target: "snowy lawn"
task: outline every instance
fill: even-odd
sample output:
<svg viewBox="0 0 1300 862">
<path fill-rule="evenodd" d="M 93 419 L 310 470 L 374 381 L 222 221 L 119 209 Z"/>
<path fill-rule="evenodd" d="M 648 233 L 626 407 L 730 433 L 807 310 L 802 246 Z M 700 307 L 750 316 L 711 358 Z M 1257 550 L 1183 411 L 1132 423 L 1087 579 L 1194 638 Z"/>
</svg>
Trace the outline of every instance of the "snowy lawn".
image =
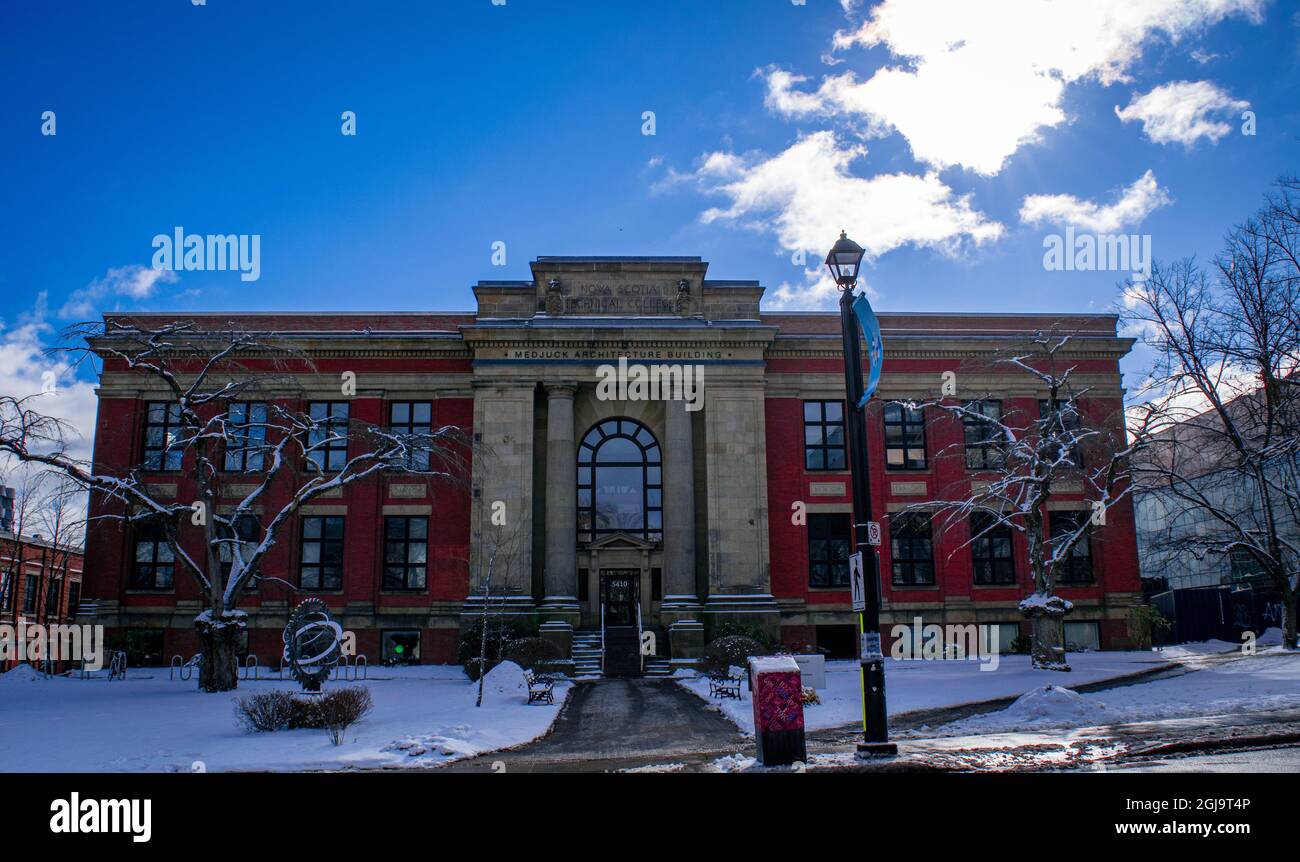
<svg viewBox="0 0 1300 862">
<path fill-rule="evenodd" d="M 886 659 L 885 671 L 889 714 L 893 715 L 925 709 L 958 705 L 1018 695 L 1051 684 L 1065 686 L 1086 684 L 1148 671 L 1169 664 L 1178 659 L 1233 649 L 1233 644 L 1214 642 L 1173 648 L 1162 651 L 1070 653 L 1071 673 L 1032 670 L 1028 655 L 1001 655 L 997 670 L 980 670 L 986 666 L 976 661 L 935 661 Z M 822 704 L 805 707 L 805 726 L 811 731 L 860 723 L 862 714 L 859 664 L 855 661 L 827 661 L 827 689 L 817 691 Z M 707 679 L 682 677 L 677 682 L 715 705 L 746 734 L 753 734 L 752 699 L 746 685 L 742 685 L 742 699 L 709 700 Z"/>
<path fill-rule="evenodd" d="M 0 771 L 150 772 L 155 771 L 292 770 L 426 766 L 524 743 L 547 733 L 571 685 L 563 682 L 555 686 L 555 705 L 528 705 L 521 671 L 509 663 L 489 674 L 482 708 L 473 707 L 478 685 L 468 681 L 460 667 L 371 668 L 372 679 L 355 683 L 371 690 L 374 712 L 348 730 L 343 745 L 332 746 L 324 730 L 296 730 L 267 733 L 247 733 L 236 720 L 234 704 L 239 696 L 276 689 L 297 691 L 293 681 L 241 681 L 238 693 L 200 694 L 192 681 L 169 681 L 167 668 L 131 669 L 128 680 L 41 678 L 25 666 L 0 676 Z M 352 683 L 325 683 L 328 688 Z"/>
<path fill-rule="evenodd" d="M 1058 684 L 1033 689 L 1006 709 L 948 724 L 942 728 L 943 734 L 978 734 L 1065 727 L 1084 727 L 1190 717 L 1257 712 L 1300 707 L 1300 653 L 1270 652 L 1210 666 L 1187 674 L 1104 691 L 1080 694 Z"/>
</svg>

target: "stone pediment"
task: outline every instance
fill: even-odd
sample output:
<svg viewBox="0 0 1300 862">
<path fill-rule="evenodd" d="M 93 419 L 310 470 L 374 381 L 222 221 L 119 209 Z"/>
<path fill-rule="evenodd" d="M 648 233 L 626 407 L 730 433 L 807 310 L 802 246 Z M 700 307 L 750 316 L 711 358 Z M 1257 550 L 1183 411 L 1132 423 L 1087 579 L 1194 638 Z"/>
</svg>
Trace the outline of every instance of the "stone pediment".
<svg viewBox="0 0 1300 862">
<path fill-rule="evenodd" d="M 606 536 L 588 544 L 587 547 L 592 550 L 628 549 L 641 550 L 652 550 L 658 547 L 657 543 L 644 540 L 629 534 L 619 533 Z"/>
</svg>

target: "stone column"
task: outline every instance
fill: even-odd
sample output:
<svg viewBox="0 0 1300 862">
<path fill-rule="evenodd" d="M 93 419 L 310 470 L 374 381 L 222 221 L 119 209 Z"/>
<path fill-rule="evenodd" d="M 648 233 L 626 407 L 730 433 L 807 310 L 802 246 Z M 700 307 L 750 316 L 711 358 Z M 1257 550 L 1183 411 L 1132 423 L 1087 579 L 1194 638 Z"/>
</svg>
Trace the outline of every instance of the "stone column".
<svg viewBox="0 0 1300 862">
<path fill-rule="evenodd" d="M 574 402 L 576 383 L 546 384 L 548 409 L 547 428 L 545 522 L 544 598 L 541 608 L 544 621 L 542 628 L 544 635 L 562 645 L 567 650 L 572 630 L 578 621 L 576 538 L 576 446 L 574 424 Z"/>
<path fill-rule="evenodd" d="M 666 401 L 663 480 L 664 568 L 664 593 L 661 605 L 661 617 L 668 624 L 672 659 L 687 665 L 702 654 L 703 628 L 700 618 L 701 607 L 696 591 L 695 515 L 694 494 L 694 446 L 691 415 L 681 401 Z"/>
</svg>

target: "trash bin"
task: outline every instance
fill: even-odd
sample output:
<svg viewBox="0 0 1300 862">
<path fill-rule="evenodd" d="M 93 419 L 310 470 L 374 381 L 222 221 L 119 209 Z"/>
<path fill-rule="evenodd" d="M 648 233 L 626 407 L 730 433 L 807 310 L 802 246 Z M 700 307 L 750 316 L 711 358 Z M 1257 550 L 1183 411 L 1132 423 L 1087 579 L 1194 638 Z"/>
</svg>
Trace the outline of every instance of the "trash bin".
<svg viewBox="0 0 1300 862">
<path fill-rule="evenodd" d="M 785 765 L 806 761 L 806 750 L 803 709 L 803 689 L 799 664 L 790 656 L 749 657 L 749 671 L 758 759 L 765 766 Z"/>
</svg>

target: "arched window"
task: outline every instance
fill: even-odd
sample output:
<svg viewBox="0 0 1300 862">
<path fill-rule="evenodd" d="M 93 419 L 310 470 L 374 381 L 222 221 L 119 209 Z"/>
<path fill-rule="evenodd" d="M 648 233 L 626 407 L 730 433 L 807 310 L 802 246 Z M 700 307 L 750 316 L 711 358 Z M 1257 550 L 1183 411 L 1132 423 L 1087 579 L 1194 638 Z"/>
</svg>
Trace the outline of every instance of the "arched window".
<svg viewBox="0 0 1300 862">
<path fill-rule="evenodd" d="M 643 425 L 630 419 L 608 419 L 594 426 L 581 441 L 578 452 L 578 541 L 592 541 L 608 534 L 627 533 L 649 541 L 662 539 L 662 461 L 660 448 L 652 433 Z"/>
</svg>

